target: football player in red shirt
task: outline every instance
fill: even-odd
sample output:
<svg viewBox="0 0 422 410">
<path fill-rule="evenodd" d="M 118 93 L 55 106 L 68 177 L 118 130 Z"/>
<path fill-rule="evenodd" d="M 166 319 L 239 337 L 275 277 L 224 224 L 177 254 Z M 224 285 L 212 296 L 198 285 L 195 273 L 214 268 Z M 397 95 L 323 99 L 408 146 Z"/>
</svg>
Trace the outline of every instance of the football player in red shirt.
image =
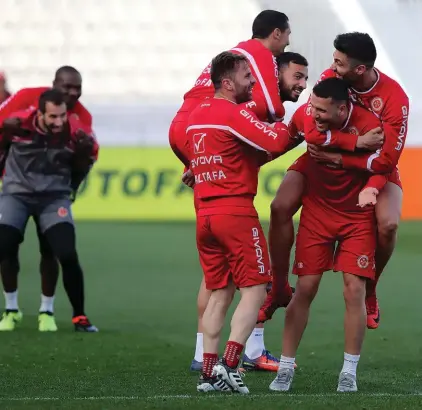
<svg viewBox="0 0 422 410">
<path fill-rule="evenodd" d="M 244 394 L 249 392 L 237 369 L 243 348 L 255 325 L 259 309 L 265 298 L 267 285 L 272 280 L 265 237 L 253 203 L 256 194 L 261 157 L 260 152 L 264 152 L 269 156 L 277 156 L 289 149 L 291 142 L 287 128 L 281 122 L 273 127 L 259 121 L 255 115 L 245 109 L 244 103 L 251 100 L 255 81 L 246 57 L 228 52 L 224 52 L 214 58 L 211 67 L 211 78 L 216 91 L 215 97 L 203 101 L 191 114 L 187 125 L 188 155 L 191 170 L 195 179 L 194 189 L 197 200 L 197 246 L 207 289 L 212 292 L 203 317 L 203 369 L 197 388 L 200 392 L 233 390 Z M 231 331 L 222 360 L 218 363 L 218 348 L 221 330 L 236 288 L 240 289 L 241 299 L 231 320 Z"/>
<path fill-rule="evenodd" d="M 289 391 L 294 373 L 294 363 L 297 349 L 307 324 L 311 304 L 317 292 L 323 273 L 330 270 L 343 272 L 344 286 L 343 290 L 346 307 L 344 326 L 345 334 L 344 364 L 339 378 L 338 391 L 357 391 L 356 370 L 364 337 L 366 325 L 366 309 L 365 304 L 366 280 L 375 278 L 376 225 L 374 207 L 358 207 L 360 192 L 369 188 L 376 194 L 387 182 L 387 176 L 373 176 L 369 170 L 353 170 L 337 168 L 315 161 L 307 152 L 302 158 L 306 172 L 306 187 L 297 238 L 294 272 L 298 276 L 295 295 L 286 310 L 280 365 L 276 379 L 270 385 L 270 390 Z M 348 85 L 343 79 L 331 78 L 322 81 L 314 87 L 309 106 L 298 108 L 305 124 L 303 131 L 307 142 L 306 123 L 310 119 L 319 131 L 332 130 L 340 130 L 353 140 L 357 129 L 359 136 L 379 126 L 381 122 L 366 109 L 352 104 L 349 97 Z M 300 124 L 295 127 L 300 130 Z"/>
<path fill-rule="evenodd" d="M 285 14 L 272 10 L 267 10 L 260 13 L 255 19 L 252 26 L 252 39 L 241 43 L 231 51 L 247 56 L 252 71 L 258 81 L 253 90 L 253 97 L 254 103 L 250 103 L 249 109 L 254 111 L 260 120 L 273 123 L 274 118 L 284 118 L 284 108 L 281 101 L 297 101 L 298 97 L 306 86 L 306 81 L 308 76 L 306 59 L 295 53 L 282 53 L 289 42 L 290 29 L 288 19 Z M 202 101 L 213 96 L 215 91 L 210 77 L 210 63 L 197 79 L 193 88 L 184 95 L 184 102 L 170 126 L 169 135 L 170 144 L 174 152 L 186 167 L 190 167 L 186 152 L 186 124 L 191 111 Z M 276 371 L 279 361 L 265 349 L 262 326 L 258 324 L 247 344 L 245 352 L 245 367 Z M 202 328 L 201 319 L 211 294 L 206 289 L 203 280 L 197 298 L 198 320 L 198 328 L 195 355 L 191 365 L 191 370 L 200 370 L 202 366 Z M 280 73 L 283 77 L 282 86 L 279 91 L 279 78 L 277 78 L 277 64 L 274 60 L 275 55 L 279 59 L 278 66 L 283 68 Z"/>
<path fill-rule="evenodd" d="M 57 327 L 53 316 L 55 291 L 59 274 L 59 265 L 47 240 L 40 230 L 38 222 L 35 218 L 40 247 L 41 258 L 40 267 L 42 283 L 42 290 L 39 320 L 39 331 L 56 331 Z M 77 119 L 90 128 L 92 127 L 92 117 L 88 110 L 79 102 L 82 92 L 82 78 L 78 70 L 70 66 L 62 66 L 56 71 L 52 86 L 63 93 L 68 110 L 68 117 Z M 19 264 L 18 253 L 19 249 L 17 247 L 1 264 L 1 274 L 4 288 L 10 290 L 5 293 L 6 303 L 6 311 L 19 309 L 17 296 Z M 35 88 L 25 88 L 20 90 L 0 105 L 0 125 L 13 113 L 37 106 L 40 95 L 51 87 L 39 87 Z M 81 321 L 80 325 L 75 323 L 75 328 L 82 330 L 96 329 L 93 325 L 86 326 Z M 0 330 L 5 329 L 9 331 L 8 318 L 4 317 L 0 323 Z M 4 327 L 1 323 L 5 320 Z"/>
<path fill-rule="evenodd" d="M 378 327 L 380 315 L 375 289 L 378 280 L 394 250 L 402 202 L 402 188 L 396 166 L 404 146 L 407 130 L 409 110 L 409 99 L 398 83 L 375 68 L 376 48 L 371 37 L 364 33 L 347 33 L 337 36 L 334 42 L 334 62 L 331 69 L 324 72 L 322 78 L 339 76 L 349 83 L 352 101 L 356 104 L 364 106 L 382 121 L 382 127 L 370 131 L 364 135 L 346 136 L 341 131 L 320 133 L 316 128 L 307 130 L 308 137 L 312 143 L 321 145 L 320 150 L 311 148 L 311 152 L 320 157 L 324 156 L 327 161 L 342 162 L 343 168 L 367 168 L 372 172 L 390 173 L 389 180 L 379 197 L 376 207 L 377 230 L 376 275 L 374 280 L 368 281 L 366 302 L 367 310 L 367 328 L 374 329 Z M 270 250 L 272 255 L 273 271 L 275 277 L 287 280 L 289 255 L 294 241 L 292 217 L 300 207 L 305 183 L 305 179 L 298 160 L 288 171 L 271 206 Z M 270 318 L 278 304 L 275 299 L 272 304 L 268 303 L 264 317 Z M 326 147 L 347 150 L 352 153 L 337 154 L 320 151 Z M 356 157 L 352 152 L 358 149 L 366 149 L 370 152 L 365 156 Z M 273 297 L 277 299 L 277 289 L 273 286 Z"/>
<path fill-rule="evenodd" d="M 286 52 L 277 57 L 277 64 L 279 71 L 279 87 L 281 100 L 296 102 L 305 88 L 308 77 L 308 62 L 303 56 L 297 53 L 290 52 Z M 242 362 L 242 367 L 248 370 L 257 370 L 276 371 L 278 367 L 278 359 L 271 355 L 269 351 L 265 349 L 263 324 L 259 322 L 246 344 L 245 353 Z M 201 370 L 202 364 L 202 316 L 208 302 L 211 292 L 207 291 L 204 281 L 202 281 L 198 295 L 198 328 L 195 355 L 191 365 L 191 370 Z M 256 106 L 254 101 L 247 102 L 247 109 L 253 111 Z M 261 116 L 257 115 L 260 120 L 268 121 L 268 117 L 264 115 L 262 110 L 259 110 Z"/>
</svg>

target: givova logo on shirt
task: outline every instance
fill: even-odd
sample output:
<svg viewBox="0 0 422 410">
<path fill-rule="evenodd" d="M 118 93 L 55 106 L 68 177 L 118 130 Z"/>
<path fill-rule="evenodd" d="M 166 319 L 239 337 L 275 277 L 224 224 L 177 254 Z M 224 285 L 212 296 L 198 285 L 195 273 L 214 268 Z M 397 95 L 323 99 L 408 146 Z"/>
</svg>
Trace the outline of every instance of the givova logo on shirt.
<svg viewBox="0 0 422 410">
<path fill-rule="evenodd" d="M 205 139 L 206 133 L 197 133 L 193 135 L 194 153 L 195 154 L 200 154 L 205 152 Z"/>
</svg>

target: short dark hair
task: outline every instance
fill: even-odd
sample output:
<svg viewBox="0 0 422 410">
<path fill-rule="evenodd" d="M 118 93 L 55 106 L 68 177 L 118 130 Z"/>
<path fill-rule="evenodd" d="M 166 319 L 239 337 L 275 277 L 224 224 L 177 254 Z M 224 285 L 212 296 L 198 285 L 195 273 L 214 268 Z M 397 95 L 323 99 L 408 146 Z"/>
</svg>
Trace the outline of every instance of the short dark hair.
<svg viewBox="0 0 422 410">
<path fill-rule="evenodd" d="M 377 55 L 376 47 L 372 38 L 367 33 L 353 32 L 338 35 L 334 41 L 334 45 L 335 49 L 353 59 L 369 68 L 374 66 Z"/>
<path fill-rule="evenodd" d="M 39 98 L 38 104 L 38 108 L 44 115 L 46 111 L 46 106 L 48 102 L 50 102 L 57 106 L 59 106 L 65 103 L 64 95 L 59 91 L 55 89 L 48 89 L 41 94 Z"/>
<path fill-rule="evenodd" d="M 269 37 L 272 32 L 277 28 L 284 32 L 289 26 L 289 20 L 286 14 L 278 11 L 272 10 L 265 10 L 260 13 L 256 17 L 253 22 L 252 29 L 252 38 L 264 39 Z"/>
<path fill-rule="evenodd" d="M 331 98 L 337 102 L 349 102 L 349 91 L 347 82 L 342 79 L 333 77 L 334 78 L 328 78 L 319 82 L 319 83 L 314 86 L 313 92 L 317 97 L 322 98 Z"/>
<path fill-rule="evenodd" d="M 292 63 L 308 67 L 308 62 L 305 57 L 298 53 L 292 52 L 283 52 L 277 57 L 276 58 L 278 68 L 280 69 L 285 66 L 287 66 L 291 63 Z"/>
<path fill-rule="evenodd" d="M 66 66 L 68 65 L 60 67 L 56 70 L 54 79 L 56 80 L 64 73 L 68 73 L 81 75 L 79 71 L 75 68 L 72 66 Z"/>
<path fill-rule="evenodd" d="M 211 66 L 211 79 L 215 89 L 217 90 L 221 88 L 222 81 L 224 77 L 232 73 L 237 67 L 240 62 L 247 62 L 247 58 L 244 56 L 239 54 L 235 54 L 231 52 L 225 51 L 216 56 L 212 61 Z"/>
</svg>

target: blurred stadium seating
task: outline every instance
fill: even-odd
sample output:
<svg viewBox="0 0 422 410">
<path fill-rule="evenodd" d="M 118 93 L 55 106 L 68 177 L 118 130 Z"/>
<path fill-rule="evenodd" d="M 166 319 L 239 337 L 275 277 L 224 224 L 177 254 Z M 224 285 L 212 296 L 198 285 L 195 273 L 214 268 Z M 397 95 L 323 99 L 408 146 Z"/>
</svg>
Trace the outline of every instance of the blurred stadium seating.
<svg viewBox="0 0 422 410">
<path fill-rule="evenodd" d="M 63 64 L 74 65 L 83 72 L 84 80 L 84 99 L 94 113 L 98 136 L 104 144 L 135 144 L 162 145 L 166 143 L 167 126 L 179 104 L 183 94 L 192 84 L 199 72 L 215 54 L 249 37 L 252 20 L 262 8 L 274 8 L 285 12 L 290 17 L 293 31 L 291 49 L 303 53 L 310 61 L 310 84 L 314 82 L 320 72 L 331 62 L 332 40 L 340 32 L 354 29 L 371 32 L 376 39 L 380 52 L 378 66 L 404 84 L 414 97 L 422 95 L 422 87 L 413 69 L 422 63 L 422 54 L 418 49 L 418 39 L 422 38 L 422 29 L 417 20 L 422 14 L 421 1 L 377 0 L 368 1 L 314 0 L 230 0 L 195 0 L 145 0 L 128 3 L 116 0 L 2 0 L 2 12 L 0 18 L 0 34 L 1 68 L 6 70 L 12 91 L 27 86 L 37 86 L 50 83 L 54 69 Z M 422 112 L 422 102 L 413 100 L 413 109 Z M 411 58 L 407 55 L 411 50 L 415 50 Z M 412 131 L 409 142 L 414 140 Z"/>
<path fill-rule="evenodd" d="M 183 95 L 192 85 L 200 72 L 214 55 L 250 37 L 252 21 L 261 9 L 272 8 L 285 12 L 290 18 L 292 29 L 290 49 L 304 54 L 310 62 L 310 77 L 308 90 L 299 101 L 305 101 L 312 86 L 322 71 L 330 65 L 333 51 L 332 42 L 338 33 L 349 31 L 363 31 L 372 34 L 378 49 L 377 67 L 400 82 L 411 97 L 411 112 L 406 147 L 419 147 L 418 153 L 412 152 L 412 165 L 406 168 L 413 170 L 413 158 L 419 158 L 422 145 L 422 85 L 417 72 L 422 63 L 422 55 L 419 44 L 422 34 L 422 1 L 412 0 L 212 0 L 141 0 L 132 2 L 120 0 L 2 0 L 0 20 L 0 68 L 6 72 L 12 92 L 27 86 L 38 86 L 50 84 L 56 67 L 67 64 L 74 65 L 82 72 L 84 81 L 83 101 L 93 114 L 96 133 L 103 146 L 167 147 L 168 127 L 182 100 Z M 147 163 L 143 157 L 135 157 L 135 150 L 126 164 Z M 295 108 L 294 104 L 286 103 L 286 122 Z M 110 164 L 102 160 L 98 173 L 110 169 Z M 159 175 L 157 165 L 153 168 L 148 164 L 149 175 Z M 121 165 L 119 169 L 123 179 L 133 168 L 122 171 Z M 168 164 L 170 157 L 161 157 L 161 164 Z M 171 163 L 172 171 L 177 175 L 177 163 Z M 289 166 L 284 158 L 277 166 Z M 422 193 L 418 205 L 422 215 Z M 414 203 L 405 206 L 413 209 Z M 92 210 L 98 204 L 94 200 Z"/>
</svg>

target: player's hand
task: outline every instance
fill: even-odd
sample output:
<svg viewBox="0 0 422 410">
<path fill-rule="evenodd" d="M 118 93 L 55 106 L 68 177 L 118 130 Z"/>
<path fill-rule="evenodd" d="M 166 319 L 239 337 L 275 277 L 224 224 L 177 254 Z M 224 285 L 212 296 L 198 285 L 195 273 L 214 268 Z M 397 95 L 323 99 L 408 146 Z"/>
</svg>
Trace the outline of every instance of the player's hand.
<svg viewBox="0 0 422 410">
<path fill-rule="evenodd" d="M 75 134 L 76 140 L 75 145 L 76 143 L 76 150 L 80 152 L 82 151 L 83 152 L 89 154 L 92 152 L 94 145 L 94 140 L 91 136 L 81 129 L 78 129 Z"/>
<path fill-rule="evenodd" d="M 318 146 L 312 144 L 308 144 L 308 151 L 311 157 L 317 162 L 326 164 L 334 168 L 341 168 L 342 164 L 342 155 L 339 153 L 325 151 Z"/>
<path fill-rule="evenodd" d="M 365 134 L 357 138 L 356 148 L 369 150 L 370 151 L 374 151 L 382 147 L 384 140 L 384 133 L 382 128 L 378 127 L 369 131 Z"/>
<path fill-rule="evenodd" d="M 13 118 L 8 118 L 3 121 L 2 128 L 6 130 L 15 130 L 19 129 L 22 124 L 22 122 L 21 118 L 17 118 L 15 117 Z"/>
<path fill-rule="evenodd" d="M 195 179 L 193 174 L 191 170 L 187 170 L 182 176 L 182 182 L 186 185 L 191 188 L 193 188 L 195 184 Z"/>
<path fill-rule="evenodd" d="M 367 206 L 372 206 L 376 205 L 377 201 L 377 196 L 379 192 L 376 188 L 368 187 L 363 190 L 359 193 L 359 197 L 357 206 L 363 208 Z"/>
</svg>

